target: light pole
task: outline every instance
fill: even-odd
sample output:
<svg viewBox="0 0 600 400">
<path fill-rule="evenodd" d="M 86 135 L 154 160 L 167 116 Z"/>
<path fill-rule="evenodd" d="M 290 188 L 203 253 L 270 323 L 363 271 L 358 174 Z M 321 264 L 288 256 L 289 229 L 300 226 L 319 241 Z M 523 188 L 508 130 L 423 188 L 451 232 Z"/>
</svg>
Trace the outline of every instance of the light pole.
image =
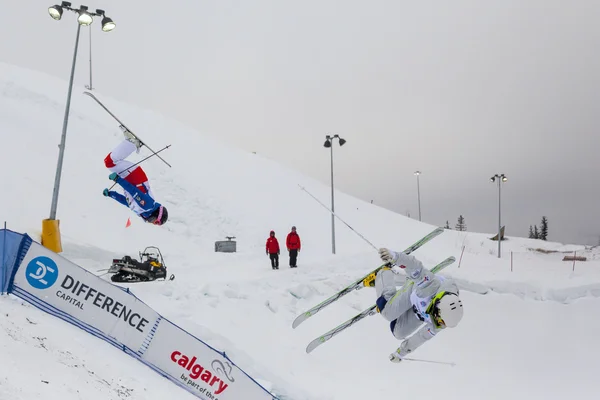
<svg viewBox="0 0 600 400">
<path fill-rule="evenodd" d="M 501 258 L 501 186 L 502 182 L 507 182 L 507 177 L 503 174 L 496 174 L 490 178 L 492 183 L 497 181 L 498 185 L 498 258 Z"/>
<path fill-rule="evenodd" d="M 63 14 L 64 10 L 72 11 L 78 14 L 77 19 L 78 23 L 72 64 L 62 130 L 61 141 L 59 147 L 59 153 L 54 185 L 50 216 L 48 220 L 46 220 L 48 225 L 43 224 L 42 241 L 49 238 L 56 243 L 46 246 L 55 251 L 61 251 L 60 247 L 60 236 L 58 232 L 58 224 L 56 221 L 56 214 L 61 175 L 64 156 L 66 137 L 72 90 L 78 47 L 79 38 L 81 26 L 88 26 L 92 24 L 94 16 L 102 16 L 102 31 L 107 32 L 112 31 L 116 26 L 112 19 L 105 16 L 104 10 L 96 9 L 96 12 L 89 11 L 87 6 L 81 5 L 79 9 L 72 8 L 70 2 L 63 1 L 60 5 L 56 5 L 49 7 L 48 11 L 51 17 L 56 20 L 60 20 Z"/>
<path fill-rule="evenodd" d="M 335 254 L 335 218 L 334 211 L 335 213 L 334 204 L 334 185 L 333 162 L 333 139 L 337 138 L 341 147 L 346 143 L 346 140 L 342 138 L 337 134 L 331 136 L 326 134 L 326 140 L 324 144 L 324 148 L 330 148 L 331 160 L 331 207 L 332 213 L 331 218 L 332 218 L 331 222 L 332 238 L 332 254 Z"/>
<path fill-rule="evenodd" d="M 421 211 L 420 194 L 420 190 L 419 177 L 421 173 L 420 171 L 415 171 L 414 174 L 417 178 L 418 199 L 418 205 L 419 217 L 419 221 L 421 221 Z"/>
<path fill-rule="evenodd" d="M 93 90 L 92 81 L 92 31 L 90 26 L 89 33 L 89 87 L 88 85 L 84 86 L 89 90 L 91 91 Z"/>
</svg>

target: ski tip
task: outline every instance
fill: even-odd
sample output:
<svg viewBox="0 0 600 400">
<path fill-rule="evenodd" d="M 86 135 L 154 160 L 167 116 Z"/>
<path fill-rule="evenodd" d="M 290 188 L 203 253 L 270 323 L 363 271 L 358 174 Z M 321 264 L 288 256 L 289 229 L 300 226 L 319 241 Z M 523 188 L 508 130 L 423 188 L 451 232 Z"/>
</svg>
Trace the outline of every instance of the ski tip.
<svg viewBox="0 0 600 400">
<path fill-rule="evenodd" d="M 323 338 L 318 338 L 309 343 L 309 344 L 306 348 L 306 353 L 308 354 L 310 353 L 325 341 L 321 339 Z"/>
<path fill-rule="evenodd" d="M 309 313 L 304 313 L 300 315 L 293 321 L 292 328 L 294 329 L 297 327 L 309 317 L 310 315 L 311 314 L 307 315 Z"/>
</svg>

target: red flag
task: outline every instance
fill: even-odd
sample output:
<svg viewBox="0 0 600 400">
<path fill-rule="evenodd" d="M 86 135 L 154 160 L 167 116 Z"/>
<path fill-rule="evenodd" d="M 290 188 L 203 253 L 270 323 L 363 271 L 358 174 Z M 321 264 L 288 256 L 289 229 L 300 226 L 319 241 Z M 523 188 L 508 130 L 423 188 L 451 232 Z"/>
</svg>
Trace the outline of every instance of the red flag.
<svg viewBox="0 0 600 400">
<path fill-rule="evenodd" d="M 129 217 L 126 224 L 126 228 L 129 228 L 127 227 L 131 226 L 131 222 Z"/>
</svg>

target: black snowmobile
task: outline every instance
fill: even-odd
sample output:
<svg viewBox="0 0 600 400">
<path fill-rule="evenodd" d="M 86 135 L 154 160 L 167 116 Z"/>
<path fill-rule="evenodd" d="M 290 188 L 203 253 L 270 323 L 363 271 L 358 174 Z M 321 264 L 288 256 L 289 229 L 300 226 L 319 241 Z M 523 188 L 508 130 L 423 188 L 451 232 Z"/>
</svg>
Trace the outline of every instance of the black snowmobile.
<svg viewBox="0 0 600 400">
<path fill-rule="evenodd" d="M 148 246 L 144 251 L 139 253 L 140 261 L 135 260 L 129 256 L 125 256 L 120 259 L 113 259 L 112 265 L 107 272 L 114 275 L 110 277 L 112 282 L 125 283 L 147 282 L 159 279 L 162 280 L 167 280 L 167 269 L 162 255 L 159 249 L 154 246 Z M 172 281 L 175 277 L 172 273 L 168 279 Z"/>
</svg>

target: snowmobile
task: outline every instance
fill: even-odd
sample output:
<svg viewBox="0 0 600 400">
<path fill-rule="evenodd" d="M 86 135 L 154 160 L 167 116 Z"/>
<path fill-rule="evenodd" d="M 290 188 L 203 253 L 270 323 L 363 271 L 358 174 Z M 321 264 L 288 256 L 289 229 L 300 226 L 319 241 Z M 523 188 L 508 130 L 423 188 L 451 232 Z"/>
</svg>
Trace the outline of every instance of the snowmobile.
<svg viewBox="0 0 600 400">
<path fill-rule="evenodd" d="M 127 255 L 120 259 L 113 259 L 113 262 L 107 273 L 113 274 L 110 281 L 120 283 L 130 283 L 154 281 L 158 279 L 163 280 L 167 279 L 167 269 L 162 255 L 158 247 L 152 246 L 148 246 L 144 251 L 139 253 L 140 262 Z M 171 273 L 168 280 L 172 280 L 176 277 Z"/>
</svg>

